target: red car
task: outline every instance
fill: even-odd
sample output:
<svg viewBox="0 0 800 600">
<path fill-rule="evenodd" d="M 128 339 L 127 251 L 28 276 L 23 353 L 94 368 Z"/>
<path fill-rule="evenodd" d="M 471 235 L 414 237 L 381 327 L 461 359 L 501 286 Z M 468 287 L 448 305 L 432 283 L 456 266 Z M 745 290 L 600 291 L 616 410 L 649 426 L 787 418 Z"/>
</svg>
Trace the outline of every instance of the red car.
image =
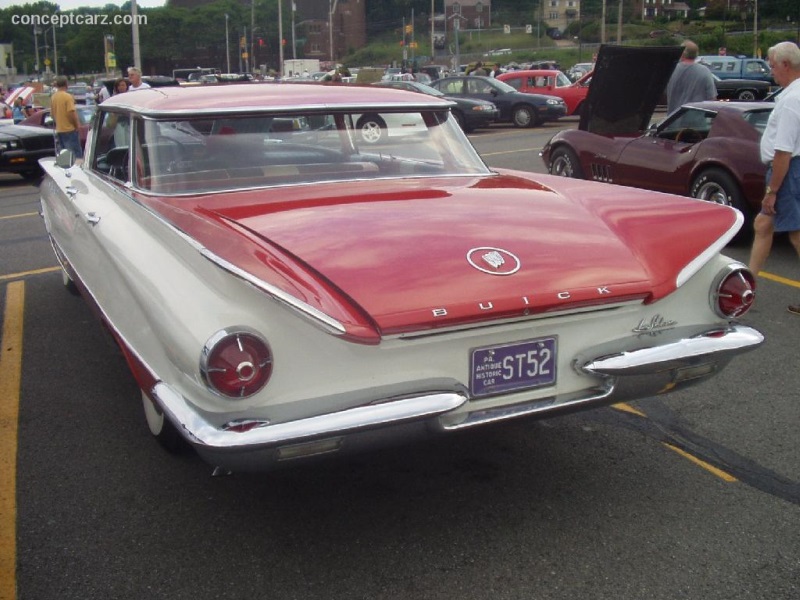
<svg viewBox="0 0 800 600">
<path fill-rule="evenodd" d="M 41 162 L 47 173 L 41 189 L 43 217 L 68 290 L 79 290 L 120 346 L 140 391 L 108 400 L 141 402 L 150 433 L 169 450 L 188 442 L 212 466 L 231 471 L 257 469 L 431 435 L 447 436 L 513 419 L 551 416 L 676 390 L 716 375 L 734 356 L 762 344 L 763 335 L 738 321 L 754 300 L 753 277 L 744 265 L 719 253 L 741 224 L 741 214 L 729 208 L 653 192 L 488 167 L 469 142 L 446 99 L 383 87 L 309 84 L 171 87 L 117 95 L 99 105 L 83 163 L 75 166 L 68 150 Z M 368 112 L 415 124 L 414 136 L 390 135 L 366 144 L 355 125 Z"/>
<path fill-rule="evenodd" d="M 80 124 L 79 129 L 80 142 L 84 146 L 89 131 L 91 127 L 92 120 L 96 111 L 96 106 L 92 105 L 78 105 L 76 108 Z M 44 109 L 37 112 L 23 120 L 20 124 L 32 126 L 43 127 L 53 130 L 55 125 L 51 115 L 50 109 Z"/>
<path fill-rule="evenodd" d="M 561 70 L 541 70 L 522 70 L 510 71 L 500 74 L 495 78 L 510 85 L 521 92 L 551 95 L 562 98 L 567 106 L 567 116 L 579 114 L 588 93 L 592 75 L 591 71 L 573 83 Z"/>
<path fill-rule="evenodd" d="M 658 125 L 648 126 L 653 110 L 672 69 L 668 62 L 658 61 L 653 53 L 640 54 L 638 58 L 626 55 L 620 47 L 617 53 L 596 69 L 586 111 L 582 114 L 579 129 L 559 132 L 545 146 L 541 154 L 550 173 L 564 176 L 588 179 L 693 197 L 738 208 L 748 219 L 759 210 L 764 188 L 765 166 L 760 162 L 759 141 L 773 107 L 773 103 L 712 101 L 685 105 Z M 607 76 L 600 69 L 613 69 L 618 57 L 625 77 Z M 634 75 L 636 60 L 643 66 L 641 77 Z"/>
</svg>

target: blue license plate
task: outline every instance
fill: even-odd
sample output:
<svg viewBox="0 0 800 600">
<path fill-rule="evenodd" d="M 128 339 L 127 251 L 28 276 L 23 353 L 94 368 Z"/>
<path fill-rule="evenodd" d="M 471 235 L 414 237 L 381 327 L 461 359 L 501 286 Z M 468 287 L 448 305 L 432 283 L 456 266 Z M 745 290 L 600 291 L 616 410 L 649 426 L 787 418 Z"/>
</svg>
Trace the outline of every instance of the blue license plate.
<svg viewBox="0 0 800 600">
<path fill-rule="evenodd" d="M 510 392 L 532 388 L 553 385 L 556 381 L 556 370 L 557 340 L 554 336 L 522 342 L 476 349 L 472 351 L 471 372 L 471 392 L 474 397 Z"/>
</svg>

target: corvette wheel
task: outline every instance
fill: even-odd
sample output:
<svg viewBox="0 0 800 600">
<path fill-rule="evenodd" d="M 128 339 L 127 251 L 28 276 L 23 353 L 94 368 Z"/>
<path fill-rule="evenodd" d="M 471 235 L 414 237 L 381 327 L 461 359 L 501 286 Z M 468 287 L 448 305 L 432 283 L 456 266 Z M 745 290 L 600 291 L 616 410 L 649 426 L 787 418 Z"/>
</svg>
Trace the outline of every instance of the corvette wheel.
<svg viewBox="0 0 800 600">
<path fill-rule="evenodd" d="M 745 207 L 742 194 L 736 181 L 727 173 L 720 169 L 707 169 L 699 174 L 697 178 L 695 179 L 691 188 L 691 196 L 698 199 L 715 203 L 727 206 L 732 206 L 742 211 Z"/>
<path fill-rule="evenodd" d="M 576 155 L 570 148 L 562 146 L 557 148 L 552 152 L 549 169 L 550 174 L 574 178 L 583 179 L 584 177 L 580 164 Z"/>
<path fill-rule="evenodd" d="M 532 127 L 535 123 L 535 114 L 533 109 L 527 106 L 520 106 L 513 109 L 512 117 L 512 121 L 515 127 L 524 128 Z"/>
<path fill-rule="evenodd" d="M 362 141 L 369 144 L 375 144 L 381 141 L 386 134 L 386 123 L 379 115 L 363 115 L 358 121 L 356 126 L 360 132 Z"/>
<path fill-rule="evenodd" d="M 144 412 L 148 427 L 151 433 L 163 448 L 172 453 L 178 453 L 185 448 L 186 444 L 178 431 L 155 403 L 149 397 L 143 390 L 141 393 Z"/>
</svg>

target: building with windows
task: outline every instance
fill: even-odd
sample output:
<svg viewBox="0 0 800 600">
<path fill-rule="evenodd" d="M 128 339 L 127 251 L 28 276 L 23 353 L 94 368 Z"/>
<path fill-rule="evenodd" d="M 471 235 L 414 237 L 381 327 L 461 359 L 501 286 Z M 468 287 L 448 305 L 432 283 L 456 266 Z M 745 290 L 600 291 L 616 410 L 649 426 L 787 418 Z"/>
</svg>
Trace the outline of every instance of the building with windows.
<svg viewBox="0 0 800 600">
<path fill-rule="evenodd" d="M 444 0 L 446 32 L 450 33 L 457 29 L 464 30 L 477 30 L 491 28 L 491 0 Z"/>
<path fill-rule="evenodd" d="M 294 15 L 298 46 L 298 50 L 302 52 L 304 58 L 316 58 L 322 61 L 335 61 L 354 50 L 364 47 L 367 42 L 365 0 L 294 0 L 296 10 Z"/>
<path fill-rule="evenodd" d="M 684 2 L 672 0 L 641 0 L 641 17 L 643 21 L 653 20 L 660 17 L 665 17 L 670 20 L 675 19 L 683 19 L 688 18 L 691 7 Z"/>
<path fill-rule="evenodd" d="M 547 24 L 549 28 L 557 28 L 561 33 L 565 30 L 569 24 L 580 19 L 580 0 L 543 0 L 541 8 L 542 12 L 541 18 Z"/>
</svg>

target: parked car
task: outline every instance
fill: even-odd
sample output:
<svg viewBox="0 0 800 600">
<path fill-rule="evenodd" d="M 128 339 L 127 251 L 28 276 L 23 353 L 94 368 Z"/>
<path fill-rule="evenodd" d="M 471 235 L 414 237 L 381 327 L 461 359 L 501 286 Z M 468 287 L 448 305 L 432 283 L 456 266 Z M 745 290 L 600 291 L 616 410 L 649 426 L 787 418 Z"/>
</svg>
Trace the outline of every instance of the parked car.
<svg viewBox="0 0 800 600">
<path fill-rule="evenodd" d="M 35 113 L 18 124 L 13 124 L 0 126 L 0 172 L 15 173 L 29 179 L 39 178 L 42 174 L 38 159 L 55 156 L 55 144 L 53 132 L 54 125 L 47 109 Z M 84 142 L 95 106 L 77 106 L 77 112 L 81 123 L 80 132 Z"/>
<path fill-rule="evenodd" d="M 588 62 L 590 63 L 577 63 L 568 70 L 566 74 L 572 81 L 577 81 L 585 75 L 590 72 L 594 69 L 594 63 Z"/>
<path fill-rule="evenodd" d="M 74 98 L 77 105 L 94 104 L 94 93 L 90 85 L 84 82 L 76 82 L 69 85 L 67 90 Z"/>
<path fill-rule="evenodd" d="M 85 144 L 92 121 L 97 109 L 94 105 L 87 105 L 83 106 L 77 105 L 76 110 L 79 122 L 79 134 L 81 145 Z M 52 117 L 50 109 L 48 108 L 36 112 L 22 121 L 19 125 L 41 127 L 49 130 L 51 136 L 55 127 L 55 123 Z"/>
<path fill-rule="evenodd" d="M 671 68 L 669 64 L 659 64 L 657 54 L 643 54 L 619 52 L 609 62 L 619 57 L 619 65 L 598 65 L 578 130 L 559 131 L 543 148 L 542 156 L 550 174 L 589 179 L 688 196 L 738 208 L 748 219 L 759 211 L 765 185 L 765 166 L 760 162 L 759 141 L 774 104 L 765 102 L 733 102 L 713 101 L 687 104 L 656 126 L 648 127 L 656 101 L 668 79 Z M 618 67 L 625 72 L 625 76 L 608 83 L 607 71 Z M 630 85 L 622 89 L 622 81 L 629 81 Z M 640 73 L 634 73 L 638 58 Z"/>
<path fill-rule="evenodd" d="M 509 122 L 518 127 L 530 127 L 551 121 L 555 121 L 567 114 L 567 107 L 563 100 L 557 97 L 519 92 L 509 85 L 494 78 L 478 76 L 449 76 L 432 82 L 431 86 L 449 96 L 476 99 L 489 101 L 496 105 L 499 111 L 498 122 Z"/>
<path fill-rule="evenodd" d="M 497 119 L 499 112 L 496 106 L 491 102 L 460 97 L 453 97 L 447 96 L 438 90 L 425 84 L 413 81 L 383 81 L 375 84 L 381 86 L 421 93 L 437 97 L 442 97 L 455 103 L 455 106 L 451 108 L 451 113 L 464 131 L 468 133 L 480 128 L 486 128 Z"/>
<path fill-rule="evenodd" d="M 589 72 L 576 82 L 572 82 L 563 72 L 556 70 L 519 70 L 515 71 L 509 71 L 496 76 L 497 79 L 510 85 L 515 89 L 522 92 L 557 96 L 563 99 L 567 107 L 567 115 L 580 114 L 581 107 L 588 93 L 591 76 Z"/>
<path fill-rule="evenodd" d="M 748 79 L 765 81 L 773 85 L 775 84 L 768 62 L 762 59 L 742 57 L 709 55 L 697 57 L 699 62 L 709 67 L 713 73 L 722 79 Z"/>
<path fill-rule="evenodd" d="M 83 164 L 73 167 L 69 151 L 42 162 L 48 177 L 41 187 L 43 218 L 68 289 L 78 289 L 119 344 L 140 389 L 146 421 L 152 434 L 169 449 L 188 442 L 212 465 L 231 471 L 265 468 L 278 463 L 380 445 L 426 433 L 446 435 L 520 417 L 545 417 L 680 389 L 714 375 L 736 355 L 761 344 L 762 334 L 737 321 L 753 301 L 753 277 L 745 266 L 719 253 L 741 223 L 741 214 L 727 207 L 629 188 L 488 168 L 450 115 L 450 101 L 395 89 L 311 84 L 150 89 L 113 97 L 100 105 Z M 428 129 L 421 144 L 391 143 L 377 151 L 363 146 L 353 127 L 354 116 L 371 111 L 419 114 Z"/>
<path fill-rule="evenodd" d="M 715 75 L 714 77 L 718 100 L 733 100 L 744 101 L 763 100 L 769 93 L 772 86 L 769 82 L 750 79 L 722 79 Z"/>
</svg>

